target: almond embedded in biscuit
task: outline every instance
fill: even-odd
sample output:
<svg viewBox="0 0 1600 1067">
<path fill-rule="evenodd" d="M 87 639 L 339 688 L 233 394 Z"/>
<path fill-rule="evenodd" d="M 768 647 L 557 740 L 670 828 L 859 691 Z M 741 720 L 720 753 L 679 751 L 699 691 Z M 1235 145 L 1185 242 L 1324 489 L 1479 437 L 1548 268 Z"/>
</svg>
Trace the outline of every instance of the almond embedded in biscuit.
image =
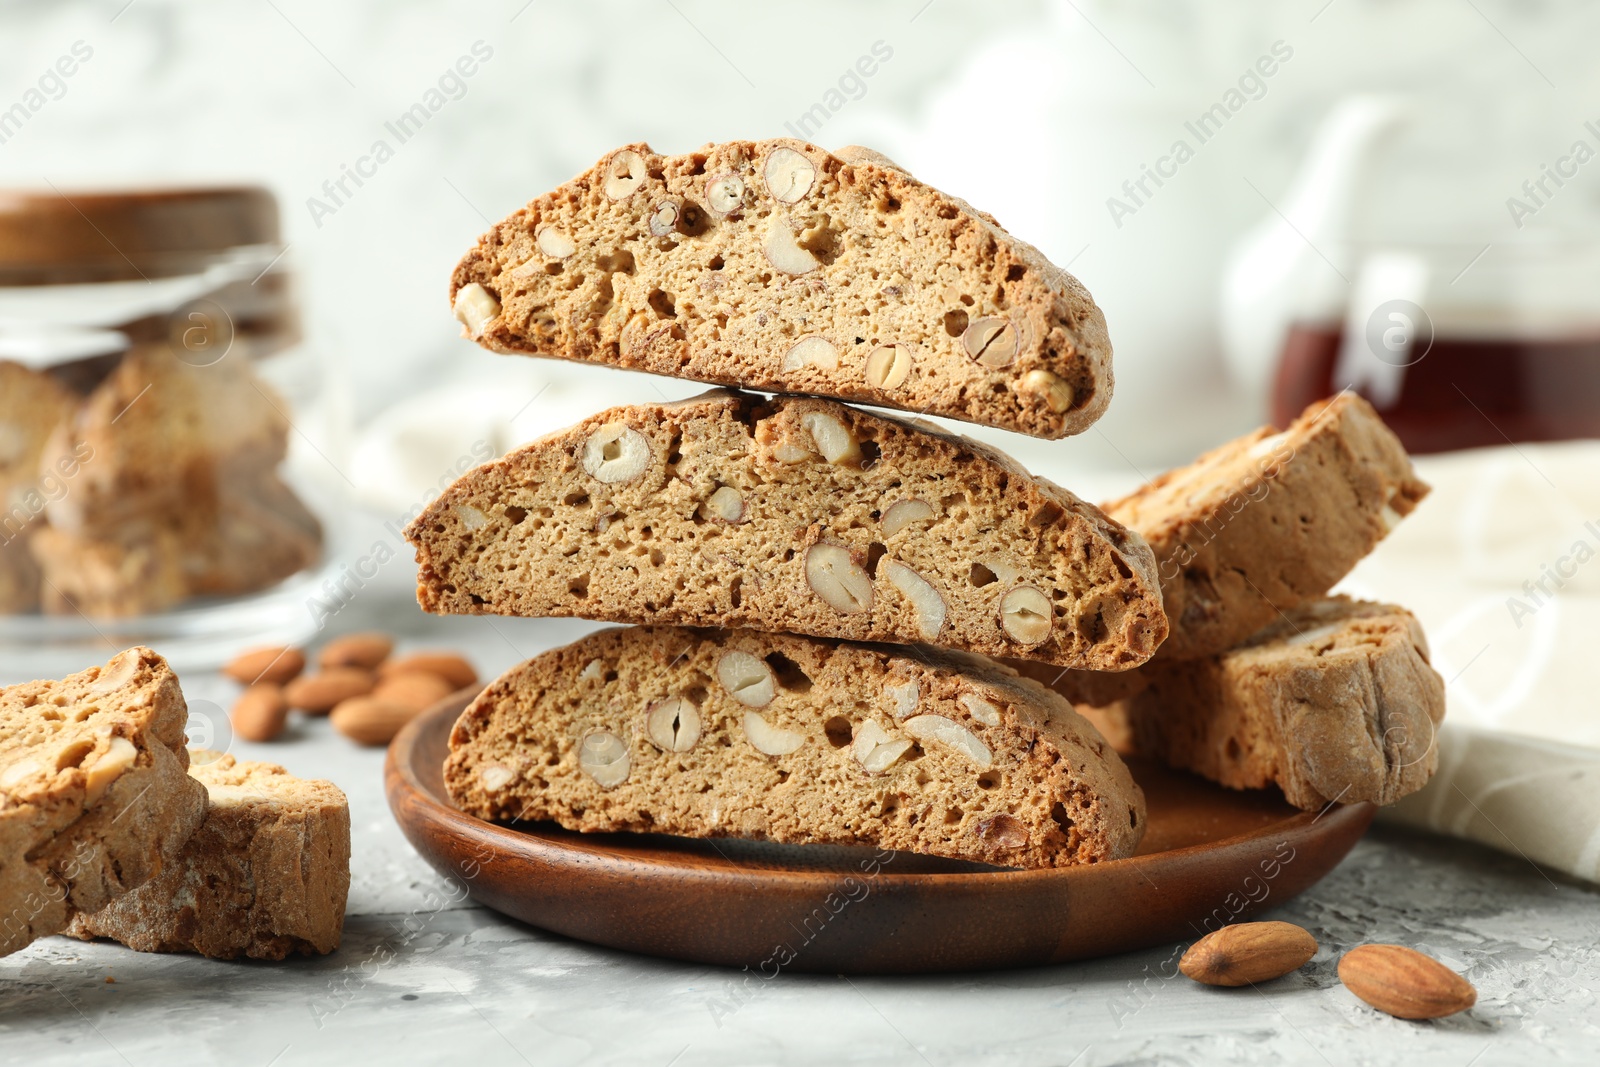
<svg viewBox="0 0 1600 1067">
<path fill-rule="evenodd" d="M 441 613 L 579 617 L 617 622 L 748 627 L 854 640 L 936 644 L 991 655 L 1027 656 L 1056 665 L 1123 671 L 1151 657 L 1167 631 L 1152 556 L 1140 539 L 1073 495 L 1028 473 L 999 452 L 963 438 L 815 398 L 757 398 L 719 391 L 676 404 L 651 404 L 612 409 L 465 474 L 406 529 L 419 560 L 418 599 L 426 610 Z M 597 477 L 585 462 L 597 435 L 616 442 L 624 429 L 648 449 L 639 476 L 625 481 Z M 383 671 L 402 670 L 405 658 L 385 663 Z"/>
<path fill-rule="evenodd" d="M 981 657 L 743 631 L 634 627 L 602 631 L 515 667 L 489 686 L 456 721 L 445 771 L 446 786 L 459 809 L 483 818 L 549 819 L 583 832 L 645 831 L 699 837 L 738 836 L 794 843 L 866 844 L 1016 867 L 1056 867 L 1128 856 L 1145 824 L 1142 794 L 1118 756 L 1062 698 Z"/>
</svg>

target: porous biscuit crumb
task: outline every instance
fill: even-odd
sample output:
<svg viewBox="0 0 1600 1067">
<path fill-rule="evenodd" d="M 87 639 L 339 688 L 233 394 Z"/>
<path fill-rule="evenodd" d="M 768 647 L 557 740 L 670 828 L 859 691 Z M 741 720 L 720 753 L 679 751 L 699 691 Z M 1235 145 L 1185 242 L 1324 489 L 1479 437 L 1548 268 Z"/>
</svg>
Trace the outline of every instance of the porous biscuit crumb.
<svg viewBox="0 0 1600 1067">
<path fill-rule="evenodd" d="M 1348 393 L 1312 405 L 1283 433 L 1263 428 L 1207 453 L 1188 466 L 1170 471 L 1128 496 L 1104 506 L 1109 516 L 1141 534 L 1155 552 L 1171 633 L 1159 653 L 1161 659 L 1197 658 L 1222 652 L 1269 624 L 1282 610 L 1328 593 L 1430 490 L 1415 473 L 1402 445 L 1364 398 Z"/>
<path fill-rule="evenodd" d="M 173 862 L 155 879 L 95 914 L 78 916 L 68 933 L 79 938 L 110 937 L 140 951 L 189 951 L 215 958 L 283 959 L 290 954 L 326 954 L 339 946 L 350 877 L 350 819 L 346 795 L 329 781 L 298 779 L 276 764 L 236 761 L 231 755 L 197 752 L 190 775 L 205 788 L 210 803 L 205 819 Z"/>
<path fill-rule="evenodd" d="M 744 837 L 792 843 L 866 844 L 1014 867 L 1057 867 L 1131 855 L 1144 829 L 1144 797 L 1118 756 L 1062 698 L 981 657 L 749 632 L 642 627 L 603 631 L 514 667 L 489 687 L 457 721 L 444 774 L 450 795 L 460 809 L 486 819 L 552 820 L 584 832 L 637 831 L 700 837 Z"/>
<path fill-rule="evenodd" d="M 1102 314 L 1079 282 L 965 202 L 924 185 L 877 153 L 852 148 L 835 155 L 806 142 L 783 139 L 712 144 L 682 156 L 660 156 L 643 144 L 628 145 L 496 225 L 456 267 L 449 292 L 467 334 L 491 349 L 600 363 L 729 386 L 832 397 L 974 422 L 1054 439 L 1083 431 L 1104 412 L 1112 392 L 1111 351 Z"/>
<path fill-rule="evenodd" d="M 18 950 L 37 938 L 64 930 L 75 914 L 95 912 L 157 875 L 195 831 L 205 811 L 206 790 L 187 775 L 188 753 L 183 741 L 187 710 L 176 676 L 157 653 L 137 646 L 113 657 L 109 662 L 57 681 L 32 681 L 0 689 L 0 956 Z"/>
<path fill-rule="evenodd" d="M 972 441 L 821 400 L 714 392 L 690 401 L 613 409 L 466 474 L 406 529 L 420 563 L 418 601 L 437 613 L 576 616 L 607 621 L 745 627 L 847 639 L 915 642 L 1108 670 L 1124 670 L 1149 658 L 1166 632 L 1152 557 L 1142 541 L 1063 489 L 1031 476 L 1007 458 Z"/>
</svg>

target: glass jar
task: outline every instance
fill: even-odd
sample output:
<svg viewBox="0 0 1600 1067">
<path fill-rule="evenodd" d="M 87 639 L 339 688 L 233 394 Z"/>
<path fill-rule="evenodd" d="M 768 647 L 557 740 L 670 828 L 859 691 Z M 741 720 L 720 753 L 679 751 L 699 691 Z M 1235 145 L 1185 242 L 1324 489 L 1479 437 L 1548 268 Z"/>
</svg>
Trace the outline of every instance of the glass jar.
<svg viewBox="0 0 1600 1067">
<path fill-rule="evenodd" d="M 210 668 L 246 642 L 300 642 L 316 627 L 309 603 L 322 582 L 346 483 L 340 470 L 345 420 L 320 361 L 302 340 L 275 198 L 257 187 L 103 193 L 0 192 L 0 680 L 57 675 L 104 659 L 112 648 L 151 644 L 181 667 Z"/>
</svg>

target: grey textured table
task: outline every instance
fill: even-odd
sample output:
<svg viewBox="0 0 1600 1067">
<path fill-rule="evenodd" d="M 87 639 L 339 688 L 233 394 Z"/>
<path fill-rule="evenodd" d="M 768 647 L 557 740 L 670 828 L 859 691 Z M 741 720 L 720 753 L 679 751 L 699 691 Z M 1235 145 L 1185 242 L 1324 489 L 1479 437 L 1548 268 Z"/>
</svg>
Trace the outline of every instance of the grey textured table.
<svg viewBox="0 0 1600 1067">
<path fill-rule="evenodd" d="M 1324 947 L 1304 971 L 1257 989 L 1215 990 L 1172 976 L 1179 945 L 1080 964 L 1019 971 L 917 978 L 775 977 L 633 956 L 546 934 L 461 900 L 408 846 L 388 813 L 381 787 L 382 752 L 356 749 L 319 721 L 303 721 L 286 739 L 270 745 L 232 744 L 236 756 L 280 761 L 297 774 L 332 778 L 350 794 L 353 826 L 353 875 L 343 947 L 330 957 L 263 963 L 138 954 L 118 946 L 48 938 L 0 962 L 0 1063 L 34 1065 L 212 1063 L 275 1065 L 369 1062 L 724 1064 L 808 1063 L 1059 1064 L 1250 1062 L 1482 1064 L 1600 1060 L 1600 890 L 1469 844 L 1376 829 L 1327 880 L 1272 914 L 1308 927 Z M 1334 965 L 1340 950 L 1364 941 L 1395 941 L 1424 949 L 1465 973 L 1479 990 L 1479 1005 L 1466 1014 L 1428 1024 L 1381 1017 L 1338 986 Z M 486 674 L 588 630 L 587 624 L 550 620 L 424 619 L 392 588 L 376 591 L 337 620 L 344 629 L 402 620 L 408 645 L 467 648 Z M 215 676 L 189 676 L 184 685 L 191 699 L 227 704 L 233 689 Z"/>
</svg>

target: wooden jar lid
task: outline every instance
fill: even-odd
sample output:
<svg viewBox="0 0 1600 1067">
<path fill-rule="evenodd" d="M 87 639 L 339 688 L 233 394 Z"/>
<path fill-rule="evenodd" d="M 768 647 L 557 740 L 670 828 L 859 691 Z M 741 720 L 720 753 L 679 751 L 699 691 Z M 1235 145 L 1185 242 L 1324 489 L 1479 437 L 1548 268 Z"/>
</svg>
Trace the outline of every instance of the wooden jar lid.
<svg viewBox="0 0 1600 1067">
<path fill-rule="evenodd" d="M 277 243 L 280 235 L 277 202 L 270 190 L 255 186 L 86 192 L 44 190 L 0 190 L 0 283 L 19 284 L 94 282 L 188 272 L 197 257 L 241 246 Z"/>
</svg>

